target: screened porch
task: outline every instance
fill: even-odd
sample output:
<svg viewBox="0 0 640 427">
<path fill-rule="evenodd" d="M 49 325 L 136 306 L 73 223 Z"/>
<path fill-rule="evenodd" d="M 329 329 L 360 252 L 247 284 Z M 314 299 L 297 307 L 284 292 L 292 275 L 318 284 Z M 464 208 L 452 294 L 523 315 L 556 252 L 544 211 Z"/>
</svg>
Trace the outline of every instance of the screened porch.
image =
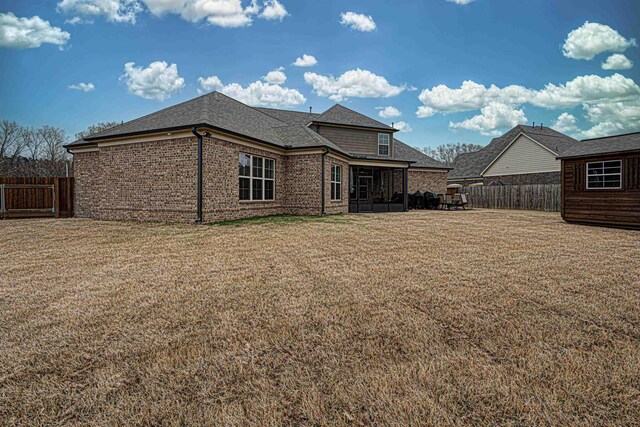
<svg viewBox="0 0 640 427">
<path fill-rule="evenodd" d="M 407 182 L 406 169 L 398 168 L 351 166 L 349 170 L 349 183 L 350 187 L 349 208 L 349 212 L 353 213 L 376 212 L 401 212 L 406 210 L 406 202 L 405 198 Z"/>
</svg>

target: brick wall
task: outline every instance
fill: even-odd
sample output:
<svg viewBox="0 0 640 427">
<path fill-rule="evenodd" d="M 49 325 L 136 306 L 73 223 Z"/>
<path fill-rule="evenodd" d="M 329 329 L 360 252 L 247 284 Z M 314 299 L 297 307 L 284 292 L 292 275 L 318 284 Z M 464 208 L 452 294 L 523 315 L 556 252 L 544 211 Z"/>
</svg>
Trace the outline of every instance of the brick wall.
<svg viewBox="0 0 640 427">
<path fill-rule="evenodd" d="M 447 171 L 427 171 L 416 169 L 409 169 L 408 176 L 408 193 L 412 194 L 418 191 L 422 192 L 443 193 L 446 191 L 447 183 Z"/>
<path fill-rule="evenodd" d="M 98 152 L 86 152 L 84 153 L 78 153 L 74 155 L 73 170 L 75 179 L 74 188 L 74 213 L 75 217 L 94 218 L 99 218 L 100 188 L 100 182 L 99 159 Z"/>
<path fill-rule="evenodd" d="M 100 199 L 100 219 L 112 220 L 181 221 L 185 222 L 194 221 L 197 201 L 196 191 L 197 143 L 195 137 L 103 147 L 99 151 L 100 177 L 103 184 Z"/>
<path fill-rule="evenodd" d="M 101 147 L 99 152 L 75 154 L 74 171 L 76 178 L 75 208 L 77 216 L 108 220 L 132 220 L 193 222 L 196 217 L 197 193 L 197 138 L 190 137 L 177 139 Z M 321 193 L 322 154 L 309 154 L 285 156 L 206 136 L 203 140 L 203 220 L 207 222 L 277 214 L 320 215 L 322 206 Z M 275 159 L 275 201 L 240 201 L 238 163 L 241 152 Z M 348 211 L 348 166 L 346 162 L 326 157 L 326 213 L 342 213 Z M 330 200 L 331 162 L 343 164 L 342 184 L 343 200 L 335 203 Z"/>
</svg>

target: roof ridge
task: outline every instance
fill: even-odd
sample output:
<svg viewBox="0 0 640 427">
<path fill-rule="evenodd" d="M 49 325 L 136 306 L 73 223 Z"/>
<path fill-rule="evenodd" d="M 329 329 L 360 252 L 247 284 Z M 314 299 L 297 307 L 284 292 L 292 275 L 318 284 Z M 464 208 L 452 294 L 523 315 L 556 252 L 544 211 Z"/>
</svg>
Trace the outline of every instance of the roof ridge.
<svg viewBox="0 0 640 427">
<path fill-rule="evenodd" d="M 640 134 L 640 131 L 635 131 L 637 132 L 632 132 L 620 134 L 594 138 L 584 139 L 583 139 L 578 142 L 584 142 L 598 140 L 612 138 L 631 135 Z"/>
<path fill-rule="evenodd" d="M 198 97 L 181 102 L 164 108 L 131 120 L 125 122 L 123 121 L 119 124 L 113 127 L 85 136 L 82 140 L 86 140 L 86 138 L 90 138 L 94 136 L 102 133 L 108 130 L 112 130 L 115 128 L 139 121 L 150 116 L 175 107 L 192 102 L 209 95 L 210 95 L 216 92 L 211 92 L 206 94 L 205 94 Z"/>
<path fill-rule="evenodd" d="M 281 123 L 283 123 L 283 125 L 287 125 L 287 123 L 280 120 L 259 110 L 258 108 L 262 108 L 260 107 L 252 106 L 244 103 L 224 94 L 220 92 L 216 91 L 215 91 L 211 93 L 214 93 L 219 94 L 235 102 L 253 110 L 273 120 L 275 120 Z M 271 126 L 271 128 L 281 127 L 279 126 Z"/>
</svg>

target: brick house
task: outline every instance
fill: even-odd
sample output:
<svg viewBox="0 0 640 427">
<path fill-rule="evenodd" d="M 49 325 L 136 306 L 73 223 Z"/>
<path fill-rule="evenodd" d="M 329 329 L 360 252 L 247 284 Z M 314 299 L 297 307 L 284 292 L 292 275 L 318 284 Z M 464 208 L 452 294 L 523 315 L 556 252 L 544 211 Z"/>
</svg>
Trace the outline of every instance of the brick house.
<svg viewBox="0 0 640 427">
<path fill-rule="evenodd" d="M 251 107 L 217 92 L 213 92 L 89 136 L 65 146 L 74 157 L 75 193 L 75 216 L 107 220 L 126 219 L 158 221 L 206 222 L 278 214 L 315 215 L 354 212 L 382 212 L 407 210 L 407 194 L 417 191 L 445 192 L 448 168 L 426 155 L 394 138 L 395 129 L 338 104 L 320 114 Z"/>
<path fill-rule="evenodd" d="M 502 136 L 495 138 L 486 146 L 475 152 L 467 153 L 457 156 L 453 164 L 448 179 L 449 184 L 475 185 L 509 185 L 532 184 L 560 184 L 560 162 L 556 157 L 576 145 L 578 141 L 568 136 L 549 128 L 541 126 L 533 126 L 517 125 Z"/>
</svg>

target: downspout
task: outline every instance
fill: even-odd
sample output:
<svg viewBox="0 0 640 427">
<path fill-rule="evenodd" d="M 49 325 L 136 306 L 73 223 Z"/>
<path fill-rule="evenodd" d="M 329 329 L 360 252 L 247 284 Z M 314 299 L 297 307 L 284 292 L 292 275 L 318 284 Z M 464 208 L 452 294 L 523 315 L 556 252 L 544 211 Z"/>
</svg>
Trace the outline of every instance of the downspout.
<svg viewBox="0 0 640 427">
<path fill-rule="evenodd" d="M 404 196 L 405 196 L 404 204 L 404 208 L 405 212 L 408 211 L 409 194 L 408 193 L 409 188 L 408 185 L 408 178 L 410 163 L 408 163 L 404 173 L 405 183 L 405 192 Z"/>
<path fill-rule="evenodd" d="M 203 181 L 202 177 L 203 173 L 202 145 L 202 139 L 203 135 L 197 132 L 196 127 L 192 127 L 192 132 L 197 138 L 198 143 L 197 148 L 197 216 L 195 222 L 197 224 L 202 224 L 202 203 L 203 197 L 202 193 L 203 185 Z"/>
<path fill-rule="evenodd" d="M 326 185 L 325 180 L 325 159 L 326 155 L 330 153 L 330 148 L 326 146 L 326 150 L 322 155 L 322 163 L 321 161 L 322 172 L 321 177 L 322 175 L 321 192 L 322 205 L 321 208 L 321 215 L 326 215 L 325 203 L 325 189 Z"/>
</svg>

